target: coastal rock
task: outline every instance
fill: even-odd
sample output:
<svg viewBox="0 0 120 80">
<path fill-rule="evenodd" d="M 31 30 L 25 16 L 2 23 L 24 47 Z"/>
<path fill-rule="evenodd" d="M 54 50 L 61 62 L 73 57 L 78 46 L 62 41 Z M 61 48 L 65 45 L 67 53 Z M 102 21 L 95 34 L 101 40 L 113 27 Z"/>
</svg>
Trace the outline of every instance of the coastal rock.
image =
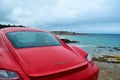
<svg viewBox="0 0 120 80">
<path fill-rule="evenodd" d="M 67 39 L 60 39 L 66 43 L 80 43 L 78 41 L 74 41 Z"/>
<path fill-rule="evenodd" d="M 91 58 L 95 61 L 106 62 L 107 62 L 107 59 L 104 57 L 95 57 L 95 56 Z"/>
<path fill-rule="evenodd" d="M 112 63 L 120 63 L 120 60 L 117 60 L 112 58 L 108 58 L 107 62 Z"/>
<path fill-rule="evenodd" d="M 105 62 L 112 63 L 120 63 L 120 55 L 102 55 L 104 56 L 97 57 L 93 56 L 92 59 L 95 61 Z"/>
<path fill-rule="evenodd" d="M 105 48 L 107 47 L 101 46 L 96 47 L 99 48 Z"/>
<path fill-rule="evenodd" d="M 120 51 L 120 47 L 115 47 L 112 49 Z"/>
</svg>

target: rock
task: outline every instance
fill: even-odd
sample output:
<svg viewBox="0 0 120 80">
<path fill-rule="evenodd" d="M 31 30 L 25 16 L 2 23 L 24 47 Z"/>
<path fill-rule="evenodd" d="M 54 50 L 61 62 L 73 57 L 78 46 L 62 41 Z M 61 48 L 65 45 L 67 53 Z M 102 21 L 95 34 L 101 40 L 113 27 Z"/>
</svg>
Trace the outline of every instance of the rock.
<svg viewBox="0 0 120 80">
<path fill-rule="evenodd" d="M 96 48 L 105 48 L 107 47 L 99 46 Z"/>
<path fill-rule="evenodd" d="M 108 58 L 107 62 L 110 63 L 120 63 L 120 60 L 117 60 L 113 58 Z"/>
<path fill-rule="evenodd" d="M 114 47 L 113 49 L 120 51 L 120 47 Z"/>
<path fill-rule="evenodd" d="M 95 61 L 106 62 L 107 62 L 107 59 L 103 57 L 93 57 L 91 58 Z"/>
<path fill-rule="evenodd" d="M 79 41 L 72 41 L 68 39 L 60 39 L 66 43 L 79 43 Z"/>
<path fill-rule="evenodd" d="M 110 50 L 108 51 L 112 51 L 114 50 Z"/>
<path fill-rule="evenodd" d="M 94 57 L 96 56 L 92 57 L 94 61 L 106 62 L 111 63 L 120 63 L 120 55 L 104 55 L 100 57 Z"/>
</svg>

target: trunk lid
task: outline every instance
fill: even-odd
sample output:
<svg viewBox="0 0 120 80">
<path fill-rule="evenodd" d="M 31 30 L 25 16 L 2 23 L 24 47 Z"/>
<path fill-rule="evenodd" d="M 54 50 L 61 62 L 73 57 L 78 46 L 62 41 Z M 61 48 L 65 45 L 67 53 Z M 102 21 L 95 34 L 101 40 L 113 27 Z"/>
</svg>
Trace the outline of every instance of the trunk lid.
<svg viewBox="0 0 120 80">
<path fill-rule="evenodd" d="M 77 55 L 72 51 L 62 46 L 48 46 L 48 47 L 26 48 L 20 49 L 16 49 L 16 53 L 19 58 L 19 59 L 21 63 L 20 65 L 21 65 L 24 70 L 28 75 L 33 77 L 38 76 L 43 76 L 52 74 L 56 73 L 61 72 L 72 69 L 77 68 L 86 64 L 88 63 L 84 61 L 86 60 L 80 56 Z"/>
</svg>

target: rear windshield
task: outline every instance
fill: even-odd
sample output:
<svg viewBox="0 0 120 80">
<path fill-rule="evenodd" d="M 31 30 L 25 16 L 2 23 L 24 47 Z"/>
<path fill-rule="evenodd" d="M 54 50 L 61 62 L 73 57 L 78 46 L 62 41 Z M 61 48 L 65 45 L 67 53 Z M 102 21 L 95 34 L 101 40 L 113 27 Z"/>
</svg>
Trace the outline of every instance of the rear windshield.
<svg viewBox="0 0 120 80">
<path fill-rule="evenodd" d="M 15 48 L 28 48 L 33 47 L 48 46 L 56 46 L 61 45 L 59 41 L 52 35 L 50 33 L 44 32 L 39 32 L 25 31 L 21 31 L 17 32 L 10 32 L 6 34 L 9 40 Z"/>
</svg>

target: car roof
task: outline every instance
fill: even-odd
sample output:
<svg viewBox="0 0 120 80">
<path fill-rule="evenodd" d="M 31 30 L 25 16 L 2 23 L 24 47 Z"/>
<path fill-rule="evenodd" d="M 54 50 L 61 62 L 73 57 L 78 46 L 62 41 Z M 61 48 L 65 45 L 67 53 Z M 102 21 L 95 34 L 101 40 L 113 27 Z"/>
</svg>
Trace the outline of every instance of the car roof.
<svg viewBox="0 0 120 80">
<path fill-rule="evenodd" d="M 4 33 L 17 31 L 39 31 L 46 32 L 44 31 L 39 29 L 35 29 L 26 27 L 10 27 L 8 28 L 4 28 L 0 29 L 0 32 L 4 32 Z"/>
</svg>

